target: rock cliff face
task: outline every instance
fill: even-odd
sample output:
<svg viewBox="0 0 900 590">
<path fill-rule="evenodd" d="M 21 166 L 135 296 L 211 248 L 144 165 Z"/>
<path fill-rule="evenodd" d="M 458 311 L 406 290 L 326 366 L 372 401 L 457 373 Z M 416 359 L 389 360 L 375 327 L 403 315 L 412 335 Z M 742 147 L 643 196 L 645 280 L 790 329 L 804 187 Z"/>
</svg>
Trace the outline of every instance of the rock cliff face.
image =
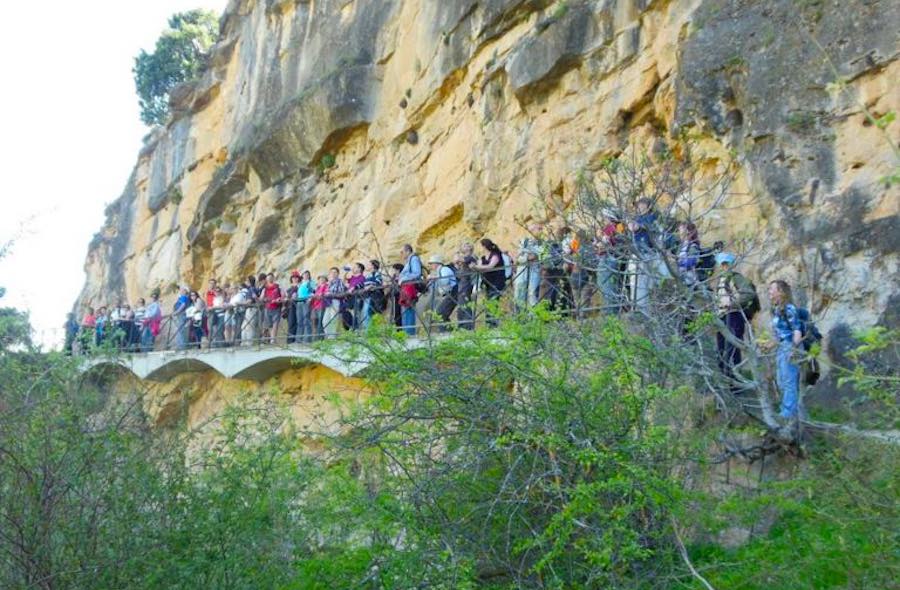
<svg viewBox="0 0 900 590">
<path fill-rule="evenodd" d="M 882 180 L 897 167 L 898 122 L 881 131 L 868 117 L 900 110 L 899 3 L 884 0 L 357 0 L 232 0 L 222 19 L 221 36 L 202 79 L 173 92 L 174 120 L 150 135 L 122 197 L 109 208 L 107 221 L 90 247 L 86 264 L 88 278 L 78 304 L 104 303 L 122 295 L 130 299 L 183 281 L 199 287 L 210 277 L 232 279 L 265 269 L 324 268 L 335 263 L 374 257 L 394 259 L 402 242 L 413 242 L 423 254 L 452 253 L 460 241 L 486 235 L 511 248 L 542 195 L 573 195 L 579 170 L 595 171 L 606 157 L 621 152 L 630 141 L 643 146 L 687 131 L 700 138 L 709 154 L 737 153 L 742 168 L 735 189 L 752 196 L 753 205 L 723 213 L 716 234 L 751 231 L 768 237 L 747 272 L 760 280 L 782 278 L 816 287 L 800 295 L 826 311 L 820 324 L 831 334 L 832 353 L 839 354 L 850 325 L 897 322 L 900 191 Z"/>
</svg>

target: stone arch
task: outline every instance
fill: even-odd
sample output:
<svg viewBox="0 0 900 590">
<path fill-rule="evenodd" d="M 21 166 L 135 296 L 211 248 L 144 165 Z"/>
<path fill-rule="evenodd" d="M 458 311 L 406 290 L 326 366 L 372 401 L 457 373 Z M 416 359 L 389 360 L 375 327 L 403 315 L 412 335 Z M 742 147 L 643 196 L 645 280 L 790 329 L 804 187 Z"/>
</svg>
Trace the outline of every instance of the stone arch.
<svg viewBox="0 0 900 590">
<path fill-rule="evenodd" d="M 127 373 L 139 379 L 143 378 L 132 366 L 121 359 L 106 358 L 102 358 L 88 362 L 82 372 L 85 377 L 99 374 L 106 371 L 115 371 L 119 373 Z"/>
<path fill-rule="evenodd" d="M 209 370 L 213 370 L 224 376 L 227 376 L 213 363 L 208 363 L 204 359 L 193 357 L 177 357 L 166 360 L 154 367 L 147 367 L 147 371 L 142 377 L 138 371 L 134 372 L 146 380 L 161 381 L 165 381 L 177 375 L 190 372 L 201 372 Z"/>
<path fill-rule="evenodd" d="M 306 366 L 313 366 L 321 364 L 311 359 L 307 359 L 299 356 L 289 355 L 279 355 L 263 359 L 246 365 L 230 375 L 231 378 L 258 381 L 263 381 L 278 374 L 291 369 Z"/>
</svg>

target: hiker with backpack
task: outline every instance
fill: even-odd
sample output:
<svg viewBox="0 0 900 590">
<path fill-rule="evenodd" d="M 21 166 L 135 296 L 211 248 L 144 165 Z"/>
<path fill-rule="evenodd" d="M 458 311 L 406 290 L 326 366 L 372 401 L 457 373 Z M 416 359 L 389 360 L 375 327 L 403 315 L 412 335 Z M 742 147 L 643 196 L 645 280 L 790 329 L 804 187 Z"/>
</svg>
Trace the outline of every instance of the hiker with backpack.
<svg viewBox="0 0 900 590">
<path fill-rule="evenodd" d="M 806 368 L 805 382 L 810 385 L 814 385 L 819 376 L 817 362 L 813 359 L 807 359 L 797 362 L 798 357 L 805 357 L 812 347 L 822 339 L 821 335 L 811 320 L 809 311 L 794 304 L 791 286 L 785 280 L 775 280 L 769 284 L 768 295 L 772 305 L 772 322 L 774 335 L 777 341 L 776 356 L 776 382 L 782 397 L 780 415 L 783 419 L 790 420 L 800 417 L 802 410 L 800 395 L 800 381 L 803 373 L 802 368 Z"/>
<path fill-rule="evenodd" d="M 420 257 L 414 251 L 410 244 L 405 244 L 402 248 L 402 254 L 404 258 L 404 265 L 398 276 L 400 293 L 401 320 L 404 331 L 411 336 L 416 336 L 416 305 L 420 293 L 424 292 L 425 284 L 423 277 L 423 267 Z"/>
<path fill-rule="evenodd" d="M 719 318 L 735 340 L 743 341 L 747 324 L 759 310 L 759 301 L 755 287 L 751 281 L 734 270 L 736 259 L 733 253 L 723 252 L 716 256 L 718 271 L 715 294 L 718 314 Z M 718 332 L 717 337 L 718 367 L 727 380 L 731 392 L 737 394 L 740 390 L 734 370 L 743 362 L 740 347 L 728 340 L 723 332 Z"/>
</svg>

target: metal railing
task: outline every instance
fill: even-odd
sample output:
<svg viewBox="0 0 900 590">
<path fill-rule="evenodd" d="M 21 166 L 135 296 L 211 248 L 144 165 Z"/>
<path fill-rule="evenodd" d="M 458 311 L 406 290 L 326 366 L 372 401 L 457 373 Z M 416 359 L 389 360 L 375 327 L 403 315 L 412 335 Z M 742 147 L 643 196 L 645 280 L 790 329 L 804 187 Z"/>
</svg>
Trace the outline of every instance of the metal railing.
<svg viewBox="0 0 900 590">
<path fill-rule="evenodd" d="M 199 317 L 188 317 L 184 311 L 162 316 L 157 334 L 149 335 L 149 321 L 111 321 L 102 332 L 83 328 L 72 341 L 74 353 L 87 355 L 120 352 L 136 354 L 158 351 L 180 351 L 297 346 L 307 346 L 319 341 L 338 337 L 343 332 L 365 330 L 376 317 L 413 337 L 430 338 L 433 334 L 496 326 L 502 316 L 547 302 L 547 307 L 563 316 L 579 318 L 604 313 L 616 314 L 633 309 L 639 304 L 641 270 L 633 257 L 615 257 L 612 264 L 579 267 L 568 260 L 557 266 L 531 262 L 489 271 L 455 271 L 453 279 L 435 277 L 399 284 L 394 281 L 379 287 L 369 287 L 336 295 L 315 295 L 305 299 L 281 300 L 206 308 Z M 407 295 L 415 287 L 415 304 L 410 306 Z M 456 287 L 447 288 L 451 280 Z"/>
</svg>

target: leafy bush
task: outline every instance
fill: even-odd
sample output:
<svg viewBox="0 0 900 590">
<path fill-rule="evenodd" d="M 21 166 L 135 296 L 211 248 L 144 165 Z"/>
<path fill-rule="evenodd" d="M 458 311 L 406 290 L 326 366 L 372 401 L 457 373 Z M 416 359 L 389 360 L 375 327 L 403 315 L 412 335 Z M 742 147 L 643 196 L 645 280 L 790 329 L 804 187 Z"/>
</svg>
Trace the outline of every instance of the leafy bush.
<svg viewBox="0 0 900 590">
<path fill-rule="evenodd" d="M 897 449 L 863 440 L 824 439 L 808 447 L 809 461 L 781 457 L 798 468 L 796 477 L 776 479 L 750 490 L 699 485 L 718 433 L 706 396 L 696 394 L 682 358 L 692 348 L 660 348 L 617 320 L 562 321 L 540 308 L 492 331 L 465 332 L 412 352 L 389 326 L 335 345 L 347 356 L 364 354 L 375 360 L 366 373 L 373 394 L 363 403 L 343 405 L 340 423 L 298 432 L 277 400 L 251 392 L 198 430 L 152 427 L 142 409 L 153 400 L 135 382 L 123 388 L 120 374 L 78 375 L 78 360 L 14 347 L 0 350 L 0 588 L 373 588 L 502 589 L 539 588 L 700 588 L 686 564 L 691 561 L 716 588 L 776 588 L 889 587 L 897 576 Z M 736 526 L 756 530 L 743 545 L 728 550 L 714 541 L 723 529 Z"/>
</svg>

